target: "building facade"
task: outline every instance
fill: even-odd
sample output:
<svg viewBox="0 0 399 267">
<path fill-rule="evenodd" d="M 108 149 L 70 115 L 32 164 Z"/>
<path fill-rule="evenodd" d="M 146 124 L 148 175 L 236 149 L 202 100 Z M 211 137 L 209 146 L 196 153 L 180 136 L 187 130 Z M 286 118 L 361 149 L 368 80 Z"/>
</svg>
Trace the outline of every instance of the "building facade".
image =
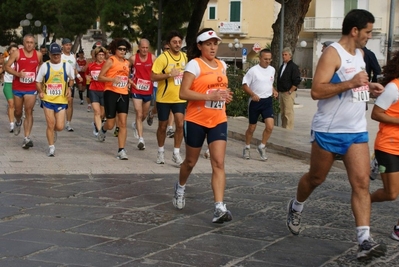
<svg viewBox="0 0 399 267">
<path fill-rule="evenodd" d="M 273 0 L 210 0 L 202 21 L 201 28 L 213 28 L 223 40 L 219 46 L 218 57 L 230 64 L 235 64 L 242 69 L 244 63 L 257 58 L 257 53 L 253 50 L 254 46 L 264 48 L 272 42 L 273 32 L 272 25 L 277 18 L 280 8 L 280 4 Z"/>
</svg>

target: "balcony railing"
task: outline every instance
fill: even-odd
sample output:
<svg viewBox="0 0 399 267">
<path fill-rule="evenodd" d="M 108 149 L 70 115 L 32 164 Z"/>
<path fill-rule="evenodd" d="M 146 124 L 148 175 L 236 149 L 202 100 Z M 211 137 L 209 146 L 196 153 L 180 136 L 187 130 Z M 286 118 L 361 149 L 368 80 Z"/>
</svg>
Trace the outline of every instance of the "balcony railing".
<svg viewBox="0 0 399 267">
<path fill-rule="evenodd" d="M 340 32 L 342 28 L 342 24 L 344 17 L 306 17 L 304 20 L 304 31 L 309 32 Z M 376 17 L 375 22 L 373 26 L 373 31 L 378 31 L 382 30 L 382 18 L 380 17 Z"/>
</svg>

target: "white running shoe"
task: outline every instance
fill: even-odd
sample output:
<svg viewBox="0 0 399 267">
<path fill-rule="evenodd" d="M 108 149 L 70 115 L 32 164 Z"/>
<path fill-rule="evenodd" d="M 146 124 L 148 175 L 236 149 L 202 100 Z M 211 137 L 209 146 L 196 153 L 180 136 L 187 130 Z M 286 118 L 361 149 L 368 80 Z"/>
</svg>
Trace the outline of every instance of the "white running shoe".
<svg viewBox="0 0 399 267">
<path fill-rule="evenodd" d="M 55 155 L 55 147 L 54 146 L 50 146 L 47 154 L 48 157 L 54 157 Z"/>
<path fill-rule="evenodd" d="M 158 151 L 157 158 L 157 159 L 156 163 L 159 164 L 163 164 L 165 163 L 164 156 L 164 151 Z"/>
<path fill-rule="evenodd" d="M 145 144 L 144 139 L 140 138 L 137 146 L 139 150 L 145 150 Z"/>
<path fill-rule="evenodd" d="M 268 159 L 266 153 L 266 147 L 262 148 L 259 146 L 258 145 L 257 150 L 260 155 L 261 160 L 265 161 L 266 160 Z"/>
<path fill-rule="evenodd" d="M 17 136 L 18 136 L 21 130 L 22 123 L 22 119 L 20 122 L 21 123 L 15 122 L 14 129 L 14 135 Z"/>
<path fill-rule="evenodd" d="M 117 157 L 118 159 L 123 160 L 128 160 L 128 157 L 125 150 L 126 149 L 122 149 L 119 153 L 118 151 Z"/>
<path fill-rule="evenodd" d="M 173 153 L 172 160 L 173 162 L 180 166 L 183 162 L 183 160 L 181 156 L 180 157 L 180 153 L 177 154 Z"/>
<path fill-rule="evenodd" d="M 174 197 L 172 201 L 173 204 L 175 208 L 179 209 L 183 209 L 185 207 L 185 203 L 184 190 L 182 194 L 180 193 L 178 193 L 178 182 L 176 182 L 174 188 Z"/>
<path fill-rule="evenodd" d="M 210 159 L 210 152 L 208 148 L 204 153 L 204 158 L 206 159 Z"/>
</svg>

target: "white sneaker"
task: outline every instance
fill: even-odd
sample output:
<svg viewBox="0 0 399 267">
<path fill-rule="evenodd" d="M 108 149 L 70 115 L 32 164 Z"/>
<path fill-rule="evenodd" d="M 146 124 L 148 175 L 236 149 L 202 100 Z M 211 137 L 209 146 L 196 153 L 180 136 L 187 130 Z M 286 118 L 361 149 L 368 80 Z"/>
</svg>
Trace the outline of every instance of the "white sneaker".
<svg viewBox="0 0 399 267">
<path fill-rule="evenodd" d="M 204 158 L 206 159 L 210 159 L 210 152 L 208 148 L 204 153 Z"/>
<path fill-rule="evenodd" d="M 71 124 L 66 124 L 66 129 L 68 132 L 72 132 L 75 130 L 69 125 Z"/>
<path fill-rule="evenodd" d="M 92 108 L 90 104 L 87 106 L 87 112 L 91 112 Z"/>
<path fill-rule="evenodd" d="M 159 164 L 163 164 L 165 163 L 164 156 L 164 151 L 158 151 L 157 158 L 157 159 L 156 163 Z"/>
<path fill-rule="evenodd" d="M 22 119 L 19 124 L 16 122 L 15 121 L 14 128 L 14 135 L 17 136 L 18 136 L 21 130 L 22 123 Z"/>
<path fill-rule="evenodd" d="M 10 128 L 9 132 L 12 133 L 14 132 L 14 122 L 11 122 L 10 124 Z"/>
<path fill-rule="evenodd" d="M 126 149 L 122 149 L 119 153 L 118 151 L 117 157 L 118 159 L 123 160 L 128 160 L 128 157 L 125 150 Z"/>
<path fill-rule="evenodd" d="M 257 150 L 260 155 L 261 160 L 265 161 L 266 160 L 268 159 L 266 153 L 266 147 L 262 148 L 259 146 L 258 145 Z"/>
<path fill-rule="evenodd" d="M 53 146 L 49 147 L 49 149 L 47 155 L 49 157 L 54 157 L 55 155 L 55 148 L 56 147 Z"/>
<path fill-rule="evenodd" d="M 183 162 L 182 157 L 181 159 L 180 153 L 177 154 L 173 153 L 172 160 L 173 162 L 180 166 Z"/>
<path fill-rule="evenodd" d="M 100 130 L 97 135 L 97 138 L 99 142 L 104 142 L 106 137 L 105 133 L 102 132 L 102 130 Z"/>
<path fill-rule="evenodd" d="M 172 201 L 173 204 L 175 208 L 179 209 L 183 209 L 185 207 L 185 203 L 184 190 L 182 194 L 180 193 L 178 193 L 178 182 L 176 182 L 174 188 L 174 197 Z"/>
<path fill-rule="evenodd" d="M 243 151 L 243 158 L 248 160 L 249 158 L 250 160 L 250 149 L 248 148 L 244 148 Z"/>
<path fill-rule="evenodd" d="M 145 150 L 145 144 L 144 139 L 140 138 L 137 146 L 139 150 Z"/>
<path fill-rule="evenodd" d="M 138 139 L 139 137 L 136 125 L 136 122 L 134 122 L 132 123 L 133 133 L 134 137 Z"/>
</svg>

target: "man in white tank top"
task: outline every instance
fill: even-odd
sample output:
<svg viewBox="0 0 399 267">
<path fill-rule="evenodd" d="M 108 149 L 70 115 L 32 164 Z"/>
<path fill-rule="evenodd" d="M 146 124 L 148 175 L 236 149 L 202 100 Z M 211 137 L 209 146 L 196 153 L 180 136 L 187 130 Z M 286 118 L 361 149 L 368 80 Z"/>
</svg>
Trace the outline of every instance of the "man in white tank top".
<svg viewBox="0 0 399 267">
<path fill-rule="evenodd" d="M 386 247 L 374 241 L 370 234 L 370 220 L 371 204 L 369 190 L 369 156 L 367 122 L 365 116 L 366 103 L 369 99 L 369 93 L 377 96 L 382 93 L 383 89 L 382 85 L 375 83 L 370 83 L 365 68 L 362 49 L 372 36 L 374 17 L 371 13 L 365 10 L 354 9 L 347 14 L 343 22 L 342 36 L 338 42 L 332 44 L 324 50 L 316 68 L 311 94 L 313 99 L 318 100 L 318 109 L 313 119 L 312 126 L 312 143 L 310 169 L 308 173 L 302 176 L 298 184 L 296 197 L 289 201 L 287 214 L 287 226 L 294 235 L 298 235 L 300 231 L 301 215 L 305 202 L 314 190 L 324 182 L 337 154 L 341 155 L 345 164 L 349 181 L 352 187 L 351 205 L 356 224 L 357 238 L 359 245 L 357 256 L 357 260 L 364 260 L 385 255 Z"/>
</svg>

